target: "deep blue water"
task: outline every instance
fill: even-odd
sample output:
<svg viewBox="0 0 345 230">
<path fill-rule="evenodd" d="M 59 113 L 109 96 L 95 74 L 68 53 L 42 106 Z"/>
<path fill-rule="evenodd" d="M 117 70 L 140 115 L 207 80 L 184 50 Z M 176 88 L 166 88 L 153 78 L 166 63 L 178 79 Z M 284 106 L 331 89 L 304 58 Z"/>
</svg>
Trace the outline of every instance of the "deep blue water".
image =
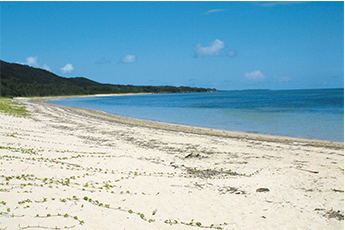
<svg viewBox="0 0 345 230">
<path fill-rule="evenodd" d="M 344 142 L 344 89 L 317 89 L 315 90 L 279 90 L 275 91 L 265 90 L 229 91 L 201 93 L 163 94 L 155 94 L 124 96 L 75 98 L 49 102 L 55 104 L 80 107 L 101 110 L 111 113 L 130 117 L 203 127 L 259 133 L 337 141 Z"/>
</svg>

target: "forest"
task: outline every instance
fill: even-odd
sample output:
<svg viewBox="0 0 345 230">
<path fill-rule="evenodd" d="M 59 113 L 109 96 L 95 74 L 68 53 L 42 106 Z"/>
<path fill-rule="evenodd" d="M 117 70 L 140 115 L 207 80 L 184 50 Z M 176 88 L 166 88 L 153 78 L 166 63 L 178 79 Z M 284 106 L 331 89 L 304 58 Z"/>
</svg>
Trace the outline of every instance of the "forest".
<svg viewBox="0 0 345 230">
<path fill-rule="evenodd" d="M 43 69 L 33 67 L 26 65 L 14 63 L 10 63 L 0 60 L 0 97 L 15 97 L 22 96 L 26 97 L 37 96 L 53 96 L 76 95 L 110 94 L 117 93 L 172 93 L 195 92 L 203 92 L 216 91 L 216 89 L 191 87 L 183 86 L 178 87 L 172 86 L 139 86 L 131 85 L 109 84 L 104 84 L 93 81 L 84 77 L 76 77 L 68 78 L 62 77 Z"/>
</svg>

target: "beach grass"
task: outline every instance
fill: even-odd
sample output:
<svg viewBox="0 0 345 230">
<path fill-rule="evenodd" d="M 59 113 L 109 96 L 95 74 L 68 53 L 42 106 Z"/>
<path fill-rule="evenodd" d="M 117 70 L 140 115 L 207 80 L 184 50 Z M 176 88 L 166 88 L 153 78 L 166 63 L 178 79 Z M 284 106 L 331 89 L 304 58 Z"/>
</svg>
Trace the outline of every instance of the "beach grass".
<svg viewBox="0 0 345 230">
<path fill-rule="evenodd" d="M 25 117 L 29 116 L 29 112 L 24 105 L 10 98 L 8 98 L 0 97 L 0 112 L 3 113 L 14 116 Z"/>
</svg>

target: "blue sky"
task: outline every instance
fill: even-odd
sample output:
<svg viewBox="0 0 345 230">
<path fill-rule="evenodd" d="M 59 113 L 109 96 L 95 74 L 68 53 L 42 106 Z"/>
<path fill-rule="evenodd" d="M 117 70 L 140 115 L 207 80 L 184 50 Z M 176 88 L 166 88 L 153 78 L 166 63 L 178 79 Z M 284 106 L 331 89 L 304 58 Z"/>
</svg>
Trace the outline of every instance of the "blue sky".
<svg viewBox="0 0 345 230">
<path fill-rule="evenodd" d="M 249 89 L 290 89 L 313 88 L 335 88 L 344 86 L 344 2 L 219 2 L 210 2 L 0 2 L 1 12 L 1 43 L 0 56 L 3 61 L 21 63 L 49 70 L 60 76 L 69 77 L 82 76 L 103 83 L 145 85 L 164 85 L 208 87 L 224 90 Z"/>
</svg>

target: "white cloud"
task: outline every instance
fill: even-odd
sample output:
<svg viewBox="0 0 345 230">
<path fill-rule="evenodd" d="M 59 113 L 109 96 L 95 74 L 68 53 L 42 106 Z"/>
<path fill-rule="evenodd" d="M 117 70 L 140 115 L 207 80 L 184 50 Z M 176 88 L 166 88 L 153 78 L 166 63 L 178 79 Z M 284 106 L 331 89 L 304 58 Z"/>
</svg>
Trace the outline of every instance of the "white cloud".
<svg viewBox="0 0 345 230">
<path fill-rule="evenodd" d="M 43 64 L 43 67 L 42 68 L 48 71 L 51 71 L 51 69 L 47 64 Z"/>
<path fill-rule="evenodd" d="M 213 9 L 208 11 L 202 14 L 206 15 L 213 14 L 214 13 L 227 11 L 224 9 Z"/>
<path fill-rule="evenodd" d="M 136 62 L 136 55 L 133 55 L 129 54 L 121 58 L 121 62 L 124 63 L 132 63 Z"/>
<path fill-rule="evenodd" d="M 29 58 L 28 56 L 26 60 L 28 60 L 24 63 L 18 63 L 21 64 L 28 65 L 32 67 L 40 68 L 44 69 L 48 71 L 51 71 L 50 67 L 46 64 L 42 64 L 44 65 L 41 67 L 40 66 L 38 63 L 38 57 L 36 57 L 30 56 Z"/>
<path fill-rule="evenodd" d="M 39 58 L 35 57 L 30 56 L 30 57 L 27 58 L 27 62 L 23 64 L 26 64 L 30 66 L 37 67 L 39 66 L 37 60 Z"/>
<path fill-rule="evenodd" d="M 63 74 L 70 73 L 75 69 L 73 68 L 72 64 L 69 64 L 69 63 L 64 66 L 65 67 L 60 68 L 60 69 Z"/>
<path fill-rule="evenodd" d="M 224 42 L 218 39 L 217 39 L 214 41 L 208 46 L 203 47 L 201 44 L 197 44 L 195 48 L 195 57 L 202 57 L 213 56 L 217 56 L 221 53 L 225 46 Z"/>
<path fill-rule="evenodd" d="M 246 72 L 244 75 L 245 78 L 250 81 L 257 82 L 261 82 L 265 80 L 267 78 L 260 72 L 262 71 L 257 70 L 249 73 Z"/>
</svg>

